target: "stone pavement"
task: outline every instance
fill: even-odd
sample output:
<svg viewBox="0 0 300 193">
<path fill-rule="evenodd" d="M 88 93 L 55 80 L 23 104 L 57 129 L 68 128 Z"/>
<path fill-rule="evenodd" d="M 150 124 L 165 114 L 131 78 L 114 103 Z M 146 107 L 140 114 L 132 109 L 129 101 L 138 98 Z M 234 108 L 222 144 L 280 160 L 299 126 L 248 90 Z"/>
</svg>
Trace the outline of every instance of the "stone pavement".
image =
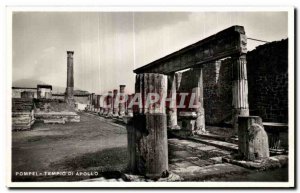
<svg viewBox="0 0 300 193">
<path fill-rule="evenodd" d="M 216 147 L 188 140 L 184 140 L 173 138 L 168 140 L 169 152 L 169 169 L 171 174 L 169 179 L 161 179 L 158 181 L 202 181 L 230 174 L 241 174 L 248 173 L 251 171 L 239 166 L 228 163 L 222 163 L 222 157 L 230 155 L 232 152 L 220 149 Z M 98 181 L 106 182 L 115 181 L 151 181 L 140 176 L 124 174 L 122 178 L 114 179 L 108 179 L 103 177 L 94 179 L 84 180 L 89 182 Z"/>
<path fill-rule="evenodd" d="M 265 170 L 275 168 L 285 167 L 288 160 L 288 155 L 276 156 L 269 158 L 273 162 L 267 161 L 257 161 L 252 163 L 243 161 L 238 161 L 234 160 L 234 156 L 237 152 L 238 148 L 236 144 L 215 139 L 210 139 L 199 136 L 192 136 L 187 139 L 173 138 L 168 139 L 169 168 L 170 176 L 167 178 L 157 180 L 160 181 L 225 181 L 232 178 L 238 181 L 239 176 L 245 180 L 247 175 L 253 176 L 259 170 Z M 122 174 L 122 177 L 115 179 L 108 179 L 103 177 L 99 178 L 86 180 L 87 181 L 135 181 L 133 182 L 142 181 L 152 181 L 141 176 L 126 174 Z M 116 124 L 111 119 L 105 119 L 104 121 L 109 123 Z M 270 164 L 266 167 L 265 163 Z"/>
<path fill-rule="evenodd" d="M 227 174 L 241 174 L 250 172 L 249 170 L 239 166 L 227 163 L 222 163 L 222 157 L 232 155 L 232 151 L 223 150 L 219 148 L 214 146 L 188 140 L 174 138 L 168 140 L 169 148 L 169 166 L 170 172 L 174 173 L 180 176 L 183 181 L 199 181 L 208 180 L 211 178 L 216 177 L 223 176 Z"/>
</svg>

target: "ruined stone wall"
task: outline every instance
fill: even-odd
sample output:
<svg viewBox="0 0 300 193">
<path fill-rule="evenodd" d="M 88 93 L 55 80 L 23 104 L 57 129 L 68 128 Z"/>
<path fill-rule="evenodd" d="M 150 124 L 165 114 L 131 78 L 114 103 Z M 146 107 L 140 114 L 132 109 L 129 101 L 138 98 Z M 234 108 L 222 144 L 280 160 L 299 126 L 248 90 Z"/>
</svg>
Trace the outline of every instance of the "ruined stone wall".
<svg viewBox="0 0 300 193">
<path fill-rule="evenodd" d="M 31 126 L 34 122 L 33 107 L 34 107 L 33 103 L 33 99 L 29 98 L 13 98 L 12 101 L 12 130 L 26 130 L 31 128 Z"/>
<path fill-rule="evenodd" d="M 12 98 L 21 98 L 21 93 L 25 91 L 33 92 L 34 94 L 34 98 L 37 98 L 37 89 L 35 88 L 23 88 L 13 87 L 12 90 Z"/>
<path fill-rule="evenodd" d="M 54 99 L 34 99 L 35 111 L 38 112 L 70 112 L 74 111 L 74 109 L 68 105 L 65 101 L 66 100 Z"/>
<path fill-rule="evenodd" d="M 249 100 L 250 114 L 255 115 L 261 116 L 264 122 L 277 122 L 288 123 L 288 39 L 280 41 L 269 43 L 258 47 L 252 51 L 247 54 L 248 81 L 249 87 Z"/>
<path fill-rule="evenodd" d="M 203 69 L 203 92 L 206 124 L 211 125 L 217 125 L 229 122 L 231 121 L 232 115 L 232 67 L 230 61 L 227 60 L 223 61 L 219 61 L 212 63 L 204 64 Z"/>
<path fill-rule="evenodd" d="M 213 63 L 208 63 L 203 65 L 203 94 L 205 114 L 205 120 L 206 124 L 211 125 L 217 125 L 232 121 L 231 120 L 232 116 L 232 80 L 231 76 L 232 72 L 232 66 L 229 60 L 223 61 L 217 61 Z M 198 83 L 197 72 L 192 70 L 189 70 L 182 73 L 180 82 L 178 86 L 178 92 L 191 93 L 191 90 L 196 87 Z M 189 109 L 178 109 L 178 112 L 183 111 L 189 111 Z M 177 100 L 177 105 L 179 102 Z"/>
<path fill-rule="evenodd" d="M 181 73 L 181 77 L 179 82 L 177 83 L 178 85 L 177 93 L 187 93 L 190 95 L 187 95 L 185 101 L 189 101 L 193 88 L 197 87 L 198 83 L 198 76 L 197 72 L 191 69 Z M 193 111 L 193 109 L 188 108 L 189 103 L 187 102 L 186 104 L 185 102 L 186 108 L 178 108 L 177 111 L 180 112 Z M 177 94 L 177 104 L 179 104 L 181 99 L 179 94 Z"/>
<path fill-rule="evenodd" d="M 63 94 L 52 94 L 52 99 L 63 100 L 65 99 L 65 95 Z"/>
</svg>

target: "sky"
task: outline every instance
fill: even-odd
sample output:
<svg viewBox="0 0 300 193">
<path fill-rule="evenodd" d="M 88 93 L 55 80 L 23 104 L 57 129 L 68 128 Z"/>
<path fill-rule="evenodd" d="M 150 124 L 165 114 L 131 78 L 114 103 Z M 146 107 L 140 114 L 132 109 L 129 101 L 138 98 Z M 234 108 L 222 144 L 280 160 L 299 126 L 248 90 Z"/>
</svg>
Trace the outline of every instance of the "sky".
<svg viewBox="0 0 300 193">
<path fill-rule="evenodd" d="M 118 88 L 120 84 L 126 84 L 126 93 L 133 93 L 135 76 L 133 70 L 218 32 L 233 25 L 241 25 L 245 27 L 247 37 L 268 41 L 277 41 L 288 37 L 288 19 L 287 12 L 134 12 L 15 12 L 13 16 L 12 37 L 13 46 L 12 55 L 13 59 L 12 70 L 12 76 L 13 82 L 21 82 L 25 80 L 37 80 L 45 83 L 64 88 L 66 87 L 67 63 L 67 55 L 66 51 L 70 50 L 74 51 L 74 80 L 75 88 L 99 94 Z M 263 43 L 248 40 L 248 51 Z"/>
</svg>

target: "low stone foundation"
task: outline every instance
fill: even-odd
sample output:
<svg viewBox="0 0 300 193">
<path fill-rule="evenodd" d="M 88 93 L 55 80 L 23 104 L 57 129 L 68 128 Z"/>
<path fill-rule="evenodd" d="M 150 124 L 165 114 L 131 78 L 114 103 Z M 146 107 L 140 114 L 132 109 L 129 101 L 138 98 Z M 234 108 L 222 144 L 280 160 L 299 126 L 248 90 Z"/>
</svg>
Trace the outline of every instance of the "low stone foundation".
<svg viewBox="0 0 300 193">
<path fill-rule="evenodd" d="M 35 120 L 33 112 L 33 99 L 31 98 L 13 98 L 12 101 L 12 130 L 26 130 L 30 129 L 33 124 Z"/>
<path fill-rule="evenodd" d="M 74 112 L 38 112 L 34 114 L 37 121 L 42 121 L 45 123 L 58 123 L 75 122 L 80 122 L 80 116 Z"/>
<path fill-rule="evenodd" d="M 222 158 L 222 161 L 236 165 L 241 166 L 245 168 L 251 169 L 260 170 L 262 171 L 271 169 L 284 167 L 288 165 L 288 155 L 276 155 L 278 156 L 274 156 L 267 158 L 259 160 L 249 161 L 242 160 L 236 159 L 232 156 Z"/>
<path fill-rule="evenodd" d="M 12 112 L 12 130 L 29 130 L 35 121 L 35 119 L 33 115 L 33 112 L 27 111 L 25 112 Z"/>
</svg>

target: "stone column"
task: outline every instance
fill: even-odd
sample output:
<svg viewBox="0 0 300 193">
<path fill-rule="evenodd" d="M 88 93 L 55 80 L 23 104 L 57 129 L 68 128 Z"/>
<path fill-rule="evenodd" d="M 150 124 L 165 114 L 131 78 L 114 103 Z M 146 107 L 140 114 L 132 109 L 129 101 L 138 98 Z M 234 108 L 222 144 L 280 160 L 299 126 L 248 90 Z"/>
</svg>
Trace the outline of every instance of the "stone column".
<svg viewBox="0 0 300 193">
<path fill-rule="evenodd" d="M 103 111 L 102 115 L 105 116 L 108 114 L 108 104 L 107 106 L 108 97 L 109 96 L 105 95 L 103 97 Z"/>
<path fill-rule="evenodd" d="M 74 51 L 67 51 L 67 83 L 66 94 L 66 98 L 67 102 L 73 99 L 74 98 L 73 94 L 74 96 L 74 85 L 73 68 L 73 57 Z"/>
<path fill-rule="evenodd" d="M 97 111 L 99 114 L 100 110 L 100 95 L 97 95 Z"/>
<path fill-rule="evenodd" d="M 128 95 L 127 101 L 126 104 L 127 108 L 126 106 L 127 110 L 127 114 L 129 117 L 133 117 L 133 106 L 130 104 L 134 96 L 134 94 L 130 94 L 132 95 Z"/>
<path fill-rule="evenodd" d="M 142 93 L 142 98 L 146 99 L 149 93 L 157 93 L 163 101 L 159 101 L 147 107 L 146 102 L 142 102 L 142 107 L 134 112 L 133 123 L 134 131 L 128 132 L 130 140 L 128 145 L 130 154 L 130 163 L 135 168 L 131 168 L 132 172 L 136 168 L 136 172 L 152 179 L 156 179 L 168 176 L 168 156 L 167 133 L 167 121 L 164 100 L 163 96 L 166 96 L 167 92 L 167 76 L 161 74 L 151 73 L 146 73 L 142 74 L 137 74 L 135 93 Z"/>
<path fill-rule="evenodd" d="M 173 74 L 168 75 L 168 97 L 170 101 L 168 101 L 167 106 L 167 121 L 168 119 L 167 125 L 168 129 L 180 129 L 177 122 L 177 103 L 176 105 L 177 100 L 176 83 L 177 85 L 176 77 L 176 73 L 171 73 Z"/>
<path fill-rule="evenodd" d="M 95 104 L 95 100 L 94 99 L 95 93 L 92 93 L 91 98 L 91 107 L 90 111 L 94 111 Z"/>
<path fill-rule="evenodd" d="M 113 102 L 113 96 L 112 91 L 108 91 L 107 102 L 107 115 L 108 117 L 112 117 L 113 113 L 113 105 L 112 107 L 113 103 L 112 100 Z"/>
<path fill-rule="evenodd" d="M 118 117 L 118 111 L 119 107 L 118 98 L 117 99 L 118 95 L 118 91 L 119 90 L 115 89 L 113 91 L 113 102 L 112 100 L 113 104 L 113 117 Z"/>
<path fill-rule="evenodd" d="M 119 116 L 122 117 L 125 115 L 125 100 L 126 98 L 125 93 L 125 89 L 126 85 L 120 85 L 120 90 L 119 103 L 120 101 L 119 106 Z"/>
<path fill-rule="evenodd" d="M 234 56 L 232 57 L 233 69 L 233 74 L 232 91 L 233 101 L 232 99 L 233 109 L 233 126 L 236 132 L 237 132 L 238 128 L 238 116 L 249 116 L 248 94 L 247 70 L 246 61 L 246 54 L 244 54 L 240 56 Z"/>
<path fill-rule="evenodd" d="M 100 96 L 99 101 L 99 111 L 100 109 L 99 114 L 100 115 L 104 114 L 103 113 L 104 108 L 103 110 L 104 103 L 103 100 L 104 102 L 103 97 L 103 95 L 98 95 Z"/>
<path fill-rule="evenodd" d="M 195 68 L 195 71 L 198 78 L 197 87 L 193 89 L 193 91 L 195 94 L 195 103 L 194 103 L 197 107 L 195 110 L 197 117 L 195 123 L 195 132 L 198 133 L 205 132 L 205 114 L 203 96 L 203 66 L 202 66 L 198 68 Z"/>
<path fill-rule="evenodd" d="M 242 159 L 254 161 L 252 160 L 267 158 L 269 157 L 269 149 L 268 136 L 264 129 L 263 125 L 262 120 L 260 117 L 256 116 L 239 116 L 238 119 L 238 125 L 239 127 L 238 132 L 238 136 L 239 142 L 238 140 L 239 154 Z"/>
</svg>

